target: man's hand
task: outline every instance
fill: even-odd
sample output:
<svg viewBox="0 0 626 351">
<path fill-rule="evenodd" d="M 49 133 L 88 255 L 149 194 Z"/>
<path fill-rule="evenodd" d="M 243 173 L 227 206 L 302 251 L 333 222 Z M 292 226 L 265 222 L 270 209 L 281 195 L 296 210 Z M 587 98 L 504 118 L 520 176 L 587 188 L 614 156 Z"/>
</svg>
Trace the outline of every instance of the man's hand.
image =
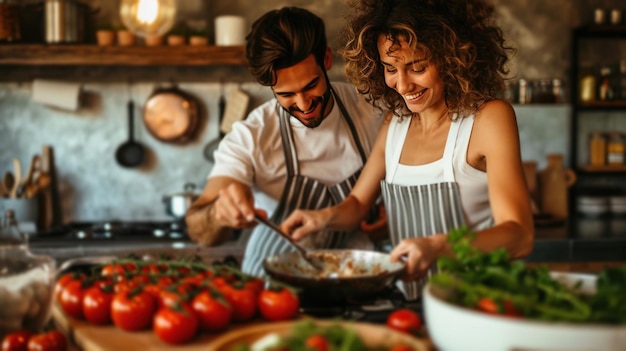
<svg viewBox="0 0 626 351">
<path fill-rule="evenodd" d="M 254 218 L 254 198 L 250 188 L 240 183 L 234 182 L 220 190 L 218 197 L 213 205 L 213 211 L 214 219 L 224 226 L 240 229 L 250 227 L 256 225 Z"/>
</svg>

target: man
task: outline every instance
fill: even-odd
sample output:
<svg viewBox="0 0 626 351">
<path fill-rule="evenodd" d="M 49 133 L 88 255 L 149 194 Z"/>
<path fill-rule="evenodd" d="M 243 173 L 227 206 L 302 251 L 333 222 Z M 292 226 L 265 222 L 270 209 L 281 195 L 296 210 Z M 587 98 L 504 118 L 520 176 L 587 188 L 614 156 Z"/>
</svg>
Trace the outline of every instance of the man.
<svg viewBox="0 0 626 351">
<path fill-rule="evenodd" d="M 189 234 L 194 241 L 210 245 L 218 245 L 228 238 L 232 229 L 240 229 L 254 226 L 255 209 L 265 211 L 273 222 L 279 223 L 297 208 L 314 209 L 326 207 L 340 202 L 350 191 L 364 165 L 383 118 L 356 91 L 354 86 L 344 83 L 330 83 L 327 74 L 332 65 L 332 53 L 327 44 L 324 24 L 321 18 L 304 9 L 292 7 L 269 11 L 256 21 L 247 37 L 246 54 L 250 71 L 260 84 L 271 87 L 274 97 L 251 112 L 245 120 L 234 124 L 231 132 L 224 138 L 215 154 L 215 164 L 202 194 L 187 212 L 186 221 Z M 264 275 L 262 261 L 269 256 L 294 250 L 291 244 L 264 226 L 255 227 L 248 241 L 242 264 L 243 272 L 259 276 Z M 311 248 L 358 248 L 359 244 L 346 242 L 348 234 L 333 235 L 329 232 L 319 232 L 301 245 Z"/>
</svg>

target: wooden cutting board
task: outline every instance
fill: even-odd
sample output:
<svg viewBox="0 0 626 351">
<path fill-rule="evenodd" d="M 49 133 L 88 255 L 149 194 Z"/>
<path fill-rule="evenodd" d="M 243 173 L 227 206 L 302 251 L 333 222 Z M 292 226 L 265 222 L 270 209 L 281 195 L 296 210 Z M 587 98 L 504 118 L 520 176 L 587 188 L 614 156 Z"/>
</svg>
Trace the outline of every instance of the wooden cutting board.
<svg viewBox="0 0 626 351">
<path fill-rule="evenodd" d="M 170 345 L 160 341 L 152 330 L 136 332 L 126 332 L 114 326 L 98 326 L 66 316 L 58 305 L 53 304 L 52 314 L 56 327 L 67 335 L 77 349 L 92 351 L 126 350 L 175 351 L 179 350 L 190 351 L 229 351 L 238 344 L 242 342 L 252 343 L 270 332 L 285 333 L 290 329 L 295 321 L 283 322 L 276 322 L 258 321 L 242 324 L 233 324 L 226 331 L 219 333 L 210 333 L 204 332 L 197 336 L 192 342 L 182 345 Z M 416 351 L 430 351 L 435 349 L 428 339 L 417 339 L 392 330 L 384 326 L 364 323 L 355 323 L 356 330 L 364 339 L 368 343 L 378 340 L 386 342 L 401 342 L 410 346 Z M 331 323 L 322 319 L 321 323 Z"/>
<path fill-rule="evenodd" d="M 212 341 L 218 338 L 223 334 L 233 330 L 242 326 L 233 325 L 228 329 L 221 333 L 210 333 L 204 332 L 198 335 L 192 342 L 182 345 L 170 345 L 160 340 L 152 330 L 148 330 L 136 332 L 126 332 L 112 325 L 108 326 L 96 326 L 85 321 L 72 318 L 65 315 L 59 306 L 55 302 L 52 309 L 52 317 L 57 328 L 64 333 L 72 342 L 78 350 L 99 351 L 108 351 L 131 350 L 170 351 L 184 350 L 185 351 L 207 351 Z M 254 323 L 245 324 L 245 326 L 253 325 Z M 264 323 L 259 321 L 257 324 Z"/>
</svg>

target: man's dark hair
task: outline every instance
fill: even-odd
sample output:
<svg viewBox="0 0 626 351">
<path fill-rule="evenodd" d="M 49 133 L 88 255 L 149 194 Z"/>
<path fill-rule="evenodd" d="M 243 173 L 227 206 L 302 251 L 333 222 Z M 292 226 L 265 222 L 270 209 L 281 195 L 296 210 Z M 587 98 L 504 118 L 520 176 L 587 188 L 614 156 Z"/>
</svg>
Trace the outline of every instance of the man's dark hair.
<svg viewBox="0 0 626 351">
<path fill-rule="evenodd" d="M 247 36 L 246 53 L 249 70 L 259 83 L 265 86 L 272 86 L 276 84 L 276 70 L 290 67 L 302 61 L 312 53 L 318 64 L 324 68 L 324 58 L 327 47 L 327 42 L 324 23 L 322 19 L 309 11 L 298 7 L 285 7 L 280 9 L 269 11 L 253 23 L 251 31 Z"/>
</svg>

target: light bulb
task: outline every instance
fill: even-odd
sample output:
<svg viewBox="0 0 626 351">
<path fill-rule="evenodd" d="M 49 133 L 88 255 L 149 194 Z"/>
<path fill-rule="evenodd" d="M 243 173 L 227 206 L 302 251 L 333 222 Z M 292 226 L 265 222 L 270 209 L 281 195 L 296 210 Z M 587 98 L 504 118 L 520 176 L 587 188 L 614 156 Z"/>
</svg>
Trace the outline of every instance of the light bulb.
<svg viewBox="0 0 626 351">
<path fill-rule="evenodd" d="M 128 30 L 142 37 L 156 36 L 164 34 L 172 28 L 175 22 L 176 12 L 176 0 L 121 0 L 120 11 L 121 20 Z"/>
</svg>

